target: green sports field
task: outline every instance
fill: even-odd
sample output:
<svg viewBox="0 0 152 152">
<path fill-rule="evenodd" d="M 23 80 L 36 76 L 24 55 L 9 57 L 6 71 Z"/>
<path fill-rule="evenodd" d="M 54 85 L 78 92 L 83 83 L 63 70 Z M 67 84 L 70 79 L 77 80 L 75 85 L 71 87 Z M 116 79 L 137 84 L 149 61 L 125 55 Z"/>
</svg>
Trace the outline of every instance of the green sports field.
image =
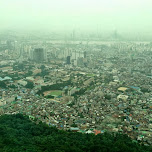
<svg viewBox="0 0 152 152">
<path fill-rule="evenodd" d="M 53 90 L 55 91 L 51 91 L 50 94 L 50 95 L 54 96 L 58 96 L 62 95 L 62 91 L 60 90 Z"/>
</svg>

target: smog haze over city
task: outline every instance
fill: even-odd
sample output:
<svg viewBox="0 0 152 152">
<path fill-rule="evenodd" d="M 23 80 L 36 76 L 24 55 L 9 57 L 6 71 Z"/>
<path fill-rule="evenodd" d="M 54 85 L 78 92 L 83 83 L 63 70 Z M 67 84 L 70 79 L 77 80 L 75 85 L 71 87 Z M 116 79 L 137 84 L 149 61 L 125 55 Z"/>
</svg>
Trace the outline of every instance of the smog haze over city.
<svg viewBox="0 0 152 152">
<path fill-rule="evenodd" d="M 115 29 L 119 30 L 122 32 L 134 32 L 138 33 L 147 32 L 152 32 L 151 28 L 152 24 L 151 20 L 152 16 L 152 11 L 151 7 L 152 3 L 151 0 L 105 0 L 107 1 L 101 0 L 42 0 L 0 0 L 0 9 L 1 11 L 0 16 L 1 22 L 0 29 L 8 29 L 33 30 L 58 31 L 56 30 L 65 31 L 69 31 L 75 29 L 82 31 L 92 31 L 97 32 L 97 30 L 100 32 L 107 31 L 109 32 Z"/>
<path fill-rule="evenodd" d="M 152 0 L 0 0 L 0 152 L 53 152 L 99 152 L 103 151 L 108 152 L 152 152 L 152 43 Z"/>
</svg>

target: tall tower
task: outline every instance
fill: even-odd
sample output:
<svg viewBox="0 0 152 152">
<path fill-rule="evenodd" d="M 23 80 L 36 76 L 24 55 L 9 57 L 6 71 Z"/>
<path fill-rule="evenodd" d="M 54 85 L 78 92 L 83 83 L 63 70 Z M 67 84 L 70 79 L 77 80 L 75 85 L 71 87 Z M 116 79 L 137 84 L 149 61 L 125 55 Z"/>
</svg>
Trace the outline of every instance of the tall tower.
<svg viewBox="0 0 152 152">
<path fill-rule="evenodd" d="M 87 54 L 85 50 L 84 53 L 84 58 L 86 58 Z"/>
<path fill-rule="evenodd" d="M 71 64 L 70 60 L 70 56 L 67 56 L 67 61 L 66 62 L 67 64 Z"/>
<path fill-rule="evenodd" d="M 45 59 L 45 53 L 43 48 L 36 48 L 35 50 L 34 48 L 33 55 L 33 60 L 37 62 L 43 62 Z"/>
<path fill-rule="evenodd" d="M 119 39 L 119 35 L 117 29 L 115 29 L 113 33 L 113 37 L 115 40 Z"/>
<path fill-rule="evenodd" d="M 7 42 L 7 49 L 11 50 L 12 48 L 12 42 L 9 40 L 7 40 L 6 44 Z"/>
</svg>

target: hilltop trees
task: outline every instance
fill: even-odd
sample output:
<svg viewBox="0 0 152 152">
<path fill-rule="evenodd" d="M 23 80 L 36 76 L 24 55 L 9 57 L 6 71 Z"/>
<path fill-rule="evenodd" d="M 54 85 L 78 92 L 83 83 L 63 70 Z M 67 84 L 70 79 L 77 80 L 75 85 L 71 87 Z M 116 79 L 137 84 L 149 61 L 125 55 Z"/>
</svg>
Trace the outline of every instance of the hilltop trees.
<svg viewBox="0 0 152 152">
<path fill-rule="evenodd" d="M 45 124 L 41 122 L 38 124 L 33 123 L 35 122 L 30 121 L 28 117 L 20 114 L 15 114 L 17 115 L 6 115 L 0 116 L 0 151 L 11 152 L 19 152 L 23 151 L 30 152 L 53 152 L 51 151 L 58 152 L 95 152 L 93 151 L 99 152 L 103 151 L 104 152 L 123 152 L 121 151 L 128 152 L 150 152 L 152 151 L 152 147 L 148 146 L 145 146 L 138 143 L 134 143 L 127 135 L 109 133 L 99 134 L 95 136 L 94 134 L 88 134 L 74 133 L 70 131 L 66 132 L 62 130 L 58 130 L 57 128 L 53 127 L 49 127 Z"/>
<path fill-rule="evenodd" d="M 6 83 L 4 81 L 0 81 L 0 88 L 6 88 Z"/>
<path fill-rule="evenodd" d="M 25 87 L 28 88 L 32 89 L 34 86 L 33 82 L 27 81 L 27 83 Z"/>
</svg>

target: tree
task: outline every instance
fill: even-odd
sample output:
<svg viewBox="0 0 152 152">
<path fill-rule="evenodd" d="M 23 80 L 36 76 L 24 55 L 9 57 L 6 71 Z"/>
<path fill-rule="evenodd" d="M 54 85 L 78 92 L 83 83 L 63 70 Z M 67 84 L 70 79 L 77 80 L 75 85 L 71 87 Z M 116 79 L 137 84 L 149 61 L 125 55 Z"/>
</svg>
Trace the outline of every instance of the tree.
<svg viewBox="0 0 152 152">
<path fill-rule="evenodd" d="M 6 85 L 4 81 L 0 81 L 0 88 L 6 88 Z"/>
<path fill-rule="evenodd" d="M 152 150 L 152 146 L 144 146 L 143 144 L 135 143 L 126 135 L 122 135 L 124 134 L 106 132 L 103 134 L 93 135 L 95 134 L 90 134 L 74 133 L 69 130 L 70 131 L 58 130 L 58 129 L 54 127 L 50 127 L 47 125 L 41 122 L 40 123 L 36 123 L 30 120 L 28 116 L 24 116 L 21 114 L 16 114 L 14 115 L 4 115 L 0 116 L 0 151 L 13 152 L 18 152 L 22 151 L 31 152 L 50 152 L 54 151 L 59 152 L 86 152 L 84 151 L 92 152 L 96 151 L 97 152 L 102 152 L 100 151 L 107 152 L 123 152 L 121 151 L 128 152 L 151 152 Z"/>
<path fill-rule="evenodd" d="M 77 125 L 75 123 L 70 126 L 72 127 L 77 127 Z"/>
<path fill-rule="evenodd" d="M 33 82 L 29 81 L 28 81 L 25 87 L 28 88 L 32 89 L 34 86 Z"/>
<path fill-rule="evenodd" d="M 13 84 L 8 87 L 13 88 L 15 88 L 13 89 L 17 88 L 17 87 Z"/>
<path fill-rule="evenodd" d="M 105 99 L 110 100 L 111 100 L 111 95 L 107 94 L 105 95 Z"/>
</svg>

